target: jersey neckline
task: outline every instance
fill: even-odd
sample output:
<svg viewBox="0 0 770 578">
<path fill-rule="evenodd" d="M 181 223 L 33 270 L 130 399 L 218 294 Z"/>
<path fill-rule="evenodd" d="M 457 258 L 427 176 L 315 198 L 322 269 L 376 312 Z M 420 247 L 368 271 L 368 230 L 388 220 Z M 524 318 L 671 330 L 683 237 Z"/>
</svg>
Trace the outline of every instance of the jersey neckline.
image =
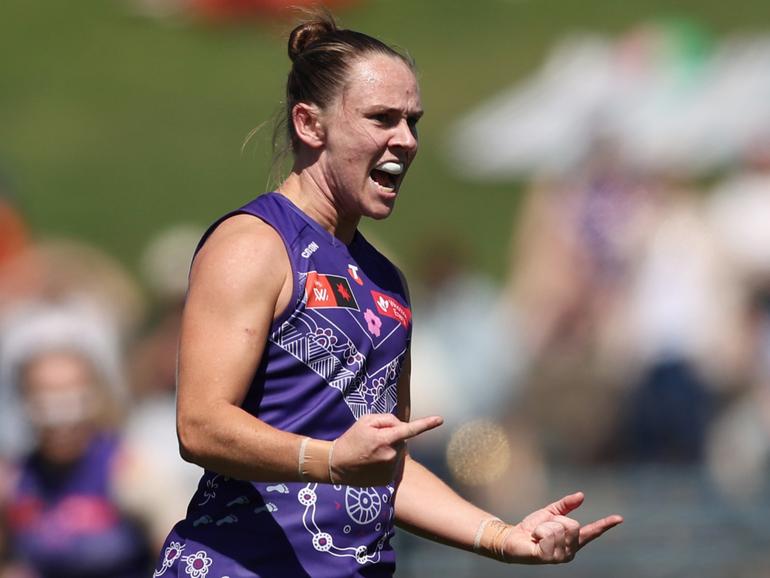
<svg viewBox="0 0 770 578">
<path fill-rule="evenodd" d="M 351 241 L 348 245 L 332 234 L 319 223 L 301 209 L 290 199 L 285 195 L 277 191 L 272 191 L 267 195 L 278 197 L 280 202 L 284 203 L 321 236 L 325 238 L 332 246 L 336 247 L 341 246 L 345 247 L 349 250 L 360 242 L 361 234 L 357 227 Z"/>
</svg>

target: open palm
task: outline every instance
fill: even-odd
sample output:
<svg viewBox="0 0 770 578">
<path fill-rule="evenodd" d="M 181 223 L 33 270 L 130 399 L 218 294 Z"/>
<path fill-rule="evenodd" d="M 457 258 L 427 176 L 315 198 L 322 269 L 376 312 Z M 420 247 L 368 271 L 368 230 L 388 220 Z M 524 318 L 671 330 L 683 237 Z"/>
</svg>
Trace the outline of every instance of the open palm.
<svg viewBox="0 0 770 578">
<path fill-rule="evenodd" d="M 512 562 L 534 564 L 562 563 L 571 561 L 581 548 L 624 520 L 620 515 L 611 515 L 583 526 L 577 521 L 566 516 L 584 502 L 583 492 L 577 492 L 532 513 L 516 525 L 506 540 L 505 547 L 506 560 Z"/>
</svg>

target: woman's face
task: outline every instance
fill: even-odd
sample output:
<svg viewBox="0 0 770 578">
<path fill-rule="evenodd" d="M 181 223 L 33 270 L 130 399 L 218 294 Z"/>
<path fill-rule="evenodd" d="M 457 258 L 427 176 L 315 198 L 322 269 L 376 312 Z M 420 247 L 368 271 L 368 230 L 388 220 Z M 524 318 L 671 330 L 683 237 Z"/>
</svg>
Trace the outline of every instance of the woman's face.
<svg viewBox="0 0 770 578">
<path fill-rule="evenodd" d="M 90 424 L 94 416 L 95 408 L 94 392 L 97 388 L 95 384 L 95 377 L 89 364 L 77 354 L 66 352 L 50 352 L 41 355 L 28 363 L 22 375 L 21 390 L 29 419 L 37 431 L 39 448 L 44 456 L 51 461 L 60 462 L 72 461 L 84 449 L 90 434 Z"/>
<path fill-rule="evenodd" d="M 419 86 L 411 69 L 398 58 L 380 54 L 372 54 L 357 61 L 352 65 L 348 81 L 339 97 L 323 111 L 320 118 L 325 134 L 325 143 L 320 158 L 320 167 L 341 215 L 364 216 L 380 219 L 388 216 L 392 210 L 405 174 L 416 154 L 418 146 L 416 124 L 422 114 Z"/>
</svg>

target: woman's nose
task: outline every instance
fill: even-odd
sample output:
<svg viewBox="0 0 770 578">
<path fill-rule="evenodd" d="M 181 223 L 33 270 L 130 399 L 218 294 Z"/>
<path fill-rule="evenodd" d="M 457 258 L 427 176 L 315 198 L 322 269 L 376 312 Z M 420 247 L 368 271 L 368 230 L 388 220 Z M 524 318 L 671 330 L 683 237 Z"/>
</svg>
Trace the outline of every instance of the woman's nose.
<svg viewBox="0 0 770 578">
<path fill-rule="evenodd" d="M 392 146 L 397 146 L 406 150 L 411 151 L 416 150 L 418 144 L 416 128 L 405 119 L 403 119 L 398 125 L 396 132 L 391 142 Z"/>
</svg>

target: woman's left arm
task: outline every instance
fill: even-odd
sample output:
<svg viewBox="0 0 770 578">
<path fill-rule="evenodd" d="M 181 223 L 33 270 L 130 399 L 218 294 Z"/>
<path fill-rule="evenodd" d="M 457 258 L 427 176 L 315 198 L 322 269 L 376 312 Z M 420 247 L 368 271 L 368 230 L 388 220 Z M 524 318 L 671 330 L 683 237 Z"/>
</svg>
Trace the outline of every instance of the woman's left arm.
<svg viewBox="0 0 770 578">
<path fill-rule="evenodd" d="M 584 526 L 566 515 L 583 503 L 583 493 L 575 493 L 532 513 L 517 524 L 507 524 L 462 498 L 441 480 L 406 454 L 402 478 L 395 500 L 396 520 L 399 527 L 426 538 L 455 547 L 471 551 L 509 563 L 542 564 L 567 562 L 573 559 L 578 550 L 624 520 L 621 516 L 612 515 Z M 410 407 L 409 385 L 410 377 L 410 361 L 408 356 L 399 379 L 399 419 L 409 421 Z"/>
</svg>

